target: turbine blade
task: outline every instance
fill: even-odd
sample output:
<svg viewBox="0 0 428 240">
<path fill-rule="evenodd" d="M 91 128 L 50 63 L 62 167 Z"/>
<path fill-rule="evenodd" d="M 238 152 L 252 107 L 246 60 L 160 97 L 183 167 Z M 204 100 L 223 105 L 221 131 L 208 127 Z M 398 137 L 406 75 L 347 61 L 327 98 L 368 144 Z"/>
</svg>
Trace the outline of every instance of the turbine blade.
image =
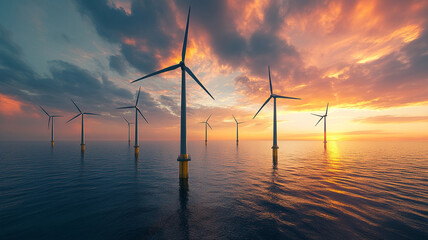
<svg viewBox="0 0 428 240">
<path fill-rule="evenodd" d="M 238 122 L 234 116 L 232 113 L 232 115 L 236 123 L 238 123 Z"/>
<path fill-rule="evenodd" d="M 100 115 L 102 114 L 92 113 L 86 112 L 82 114 L 91 115 Z"/>
<path fill-rule="evenodd" d="M 253 118 L 254 119 L 264 106 L 269 102 L 272 97 L 273 96 L 270 96 L 261 107 L 257 112 Z"/>
<path fill-rule="evenodd" d="M 181 66 L 179 65 L 181 64 L 177 64 L 172 66 L 171 66 L 155 72 L 147 75 L 131 82 L 132 83 L 136 82 L 149 77 L 165 72 L 173 70 Z"/>
<path fill-rule="evenodd" d="M 73 103 L 80 113 L 82 113 L 80 109 L 75 102 L 71 99 L 70 99 Z"/>
<path fill-rule="evenodd" d="M 137 110 L 146 122 L 149 124 L 149 123 L 142 113 L 138 107 L 136 108 Z"/>
<path fill-rule="evenodd" d="M 51 119 L 51 116 L 49 116 L 48 124 L 48 128 L 49 128 Z"/>
<path fill-rule="evenodd" d="M 199 122 L 202 123 L 207 123 L 205 122 Z"/>
<path fill-rule="evenodd" d="M 43 111 L 46 115 L 50 117 L 50 116 L 45 109 L 43 109 L 39 104 L 39 106 Z"/>
<path fill-rule="evenodd" d="M 186 65 L 185 69 L 186 71 L 196 82 L 197 83 L 201 86 L 212 99 L 215 100 L 213 97 L 208 91 L 201 83 L 189 68 Z"/>
<path fill-rule="evenodd" d="M 278 98 L 291 99 L 302 100 L 300 98 L 290 97 L 285 96 L 275 95 L 274 97 Z"/>
<path fill-rule="evenodd" d="M 188 31 L 190 15 L 191 7 L 189 6 L 187 21 L 186 27 L 184 40 L 183 44 L 182 53 L 182 62 L 186 61 L 185 60 L 185 57 L 187 45 Z"/>
<path fill-rule="evenodd" d="M 210 128 L 212 131 L 212 128 L 209 123 L 206 123 Z"/>
<path fill-rule="evenodd" d="M 321 115 L 311 113 L 312 115 L 320 117 L 324 117 Z"/>
<path fill-rule="evenodd" d="M 63 117 L 65 116 L 56 115 L 54 115 L 52 116 L 50 117 Z"/>
<path fill-rule="evenodd" d="M 124 117 L 122 116 L 123 119 L 129 124 L 130 124 L 128 120 Z"/>
<path fill-rule="evenodd" d="M 80 113 L 74 117 L 66 122 L 67 123 L 73 120 L 83 114 L 81 113 Z"/>
<path fill-rule="evenodd" d="M 135 108 L 135 106 L 129 106 L 127 107 L 120 107 L 115 109 L 122 109 Z"/>
<path fill-rule="evenodd" d="M 211 113 L 210 115 L 206 121 L 207 123 L 208 121 L 212 115 Z"/>
<path fill-rule="evenodd" d="M 246 122 L 240 122 L 237 124 L 242 124 Z"/>
<path fill-rule="evenodd" d="M 322 116 L 316 124 L 315 126 L 319 125 L 317 124 L 325 117 Z"/>
<path fill-rule="evenodd" d="M 327 115 L 329 103 L 327 103 L 327 105 L 325 115 Z"/>
<path fill-rule="evenodd" d="M 139 105 L 138 104 L 140 93 L 141 87 L 140 87 L 138 92 L 135 106 Z"/>
<path fill-rule="evenodd" d="M 270 67 L 268 64 L 268 69 L 269 77 L 270 91 L 272 95 L 273 93 L 272 84 L 271 80 Z"/>
</svg>

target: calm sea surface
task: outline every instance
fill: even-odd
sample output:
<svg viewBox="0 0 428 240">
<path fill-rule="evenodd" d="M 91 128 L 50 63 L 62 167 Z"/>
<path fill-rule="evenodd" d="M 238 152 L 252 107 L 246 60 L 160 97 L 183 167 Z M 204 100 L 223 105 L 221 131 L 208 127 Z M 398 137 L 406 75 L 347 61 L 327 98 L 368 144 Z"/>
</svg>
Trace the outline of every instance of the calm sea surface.
<svg viewBox="0 0 428 240">
<path fill-rule="evenodd" d="M 242 141 L 237 147 L 234 141 L 212 141 L 206 146 L 202 142 L 189 142 L 189 152 L 192 158 L 189 167 L 190 176 L 188 182 L 180 182 L 178 178 L 178 142 L 142 142 L 140 155 L 137 159 L 126 142 L 87 142 L 86 153 L 81 156 L 79 143 L 58 141 L 52 151 L 48 142 L 0 142 L 0 239 L 243 239 L 428 239 L 428 142 L 329 142 L 325 151 L 322 142 L 307 142 L 281 141 L 277 163 L 272 162 L 271 141 Z"/>
</svg>

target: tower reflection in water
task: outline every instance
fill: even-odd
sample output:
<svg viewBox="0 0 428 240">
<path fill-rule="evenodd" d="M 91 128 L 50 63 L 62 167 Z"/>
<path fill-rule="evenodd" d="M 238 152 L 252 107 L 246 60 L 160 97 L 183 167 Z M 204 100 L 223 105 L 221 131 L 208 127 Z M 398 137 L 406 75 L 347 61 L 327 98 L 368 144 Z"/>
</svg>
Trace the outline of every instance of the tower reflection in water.
<svg viewBox="0 0 428 240">
<path fill-rule="evenodd" d="M 184 234 L 183 239 L 189 239 L 189 225 L 188 220 L 190 212 L 189 211 L 187 207 L 188 199 L 188 195 L 189 187 L 188 178 L 179 178 L 179 199 L 180 203 L 179 216 L 179 227 L 182 233 Z"/>
</svg>

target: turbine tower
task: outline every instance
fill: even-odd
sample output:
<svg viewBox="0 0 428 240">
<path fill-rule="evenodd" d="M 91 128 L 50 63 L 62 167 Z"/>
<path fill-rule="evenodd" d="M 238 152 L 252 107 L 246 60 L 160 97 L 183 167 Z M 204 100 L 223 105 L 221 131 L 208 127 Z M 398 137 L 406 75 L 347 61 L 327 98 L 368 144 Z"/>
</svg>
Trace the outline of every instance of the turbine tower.
<svg viewBox="0 0 428 240">
<path fill-rule="evenodd" d="M 138 103 L 140 94 L 141 87 L 140 87 L 137 95 L 136 102 L 134 106 L 120 107 L 116 109 L 123 109 L 134 108 L 135 110 L 135 144 L 134 149 L 135 147 L 135 154 L 138 154 L 139 152 L 138 132 L 138 114 L 140 114 L 147 123 L 148 123 L 147 119 L 144 116 L 138 107 Z"/>
<path fill-rule="evenodd" d="M 236 142 L 238 145 L 239 139 L 238 134 L 238 130 L 239 124 L 243 124 L 245 122 L 238 122 L 234 116 L 232 113 L 232 115 L 236 123 Z"/>
<path fill-rule="evenodd" d="M 261 107 L 258 111 L 253 118 L 254 119 L 264 106 L 273 98 L 274 100 L 274 107 L 273 114 L 274 112 L 273 121 L 273 147 L 272 145 L 273 153 L 274 157 L 277 156 L 277 149 L 279 148 L 277 144 L 277 117 L 276 104 L 276 100 L 277 98 L 292 99 L 301 100 L 300 98 L 296 98 L 292 97 L 282 96 L 274 94 L 273 94 L 271 78 L 270 71 L 270 66 L 268 66 L 269 81 L 270 87 L 270 96 Z"/>
<path fill-rule="evenodd" d="M 84 129 L 84 115 L 99 115 L 101 114 L 86 112 L 82 112 L 81 110 L 73 100 L 71 99 L 72 102 L 79 112 L 79 114 L 78 114 L 66 122 L 67 123 L 68 123 L 78 117 L 81 116 L 81 151 L 85 151 L 85 146 Z"/>
<path fill-rule="evenodd" d="M 42 108 L 44 107 L 39 106 L 45 114 L 49 117 L 48 124 L 48 128 L 49 128 L 51 120 L 52 120 L 51 131 L 51 145 L 53 148 L 54 144 L 54 118 L 58 117 L 62 117 L 64 116 L 55 115 L 51 115 L 53 116 L 49 115 L 49 113 L 44 109 Z"/>
<path fill-rule="evenodd" d="M 211 114 L 205 122 L 201 122 L 199 123 L 204 123 L 205 125 L 205 144 L 207 144 L 207 126 L 210 127 L 211 131 L 212 129 L 209 123 L 208 122 L 208 121 L 210 118 L 212 114 Z"/>
<path fill-rule="evenodd" d="M 123 119 L 127 122 L 128 126 L 128 143 L 129 145 L 131 141 L 130 134 L 130 125 L 135 124 L 130 122 L 126 119 L 126 118 L 122 116 Z"/>
<path fill-rule="evenodd" d="M 315 126 L 317 126 L 319 122 L 323 119 L 324 119 L 324 143 L 327 143 L 326 138 L 326 121 L 328 110 L 329 103 L 327 103 L 327 105 L 326 110 L 324 115 L 320 115 L 311 113 L 313 115 L 320 117 L 319 121 L 317 122 Z"/>
<path fill-rule="evenodd" d="M 182 76 L 181 83 L 181 117 L 180 140 L 180 153 L 177 159 L 180 163 L 179 164 L 179 178 L 188 178 L 188 163 L 191 159 L 187 151 L 187 138 L 186 115 L 186 88 L 185 73 L 187 72 L 194 80 L 211 98 L 215 100 L 205 87 L 202 84 L 193 73 L 185 64 L 185 58 L 187 43 L 188 31 L 190 15 L 191 7 L 189 6 L 188 14 L 185 33 L 182 51 L 181 61 L 177 64 L 152 73 L 133 81 L 133 83 L 152 76 L 179 68 L 181 69 Z"/>
</svg>

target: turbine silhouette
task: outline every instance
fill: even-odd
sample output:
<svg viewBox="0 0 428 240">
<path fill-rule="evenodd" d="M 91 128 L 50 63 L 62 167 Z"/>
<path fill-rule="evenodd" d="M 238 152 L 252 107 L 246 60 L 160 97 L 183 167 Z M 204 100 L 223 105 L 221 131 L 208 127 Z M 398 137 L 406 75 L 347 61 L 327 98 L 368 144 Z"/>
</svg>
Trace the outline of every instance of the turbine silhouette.
<svg viewBox="0 0 428 240">
<path fill-rule="evenodd" d="M 54 118 L 58 117 L 62 117 L 64 116 L 56 115 L 50 115 L 43 107 L 39 106 L 43 112 L 47 115 L 49 119 L 48 122 L 48 129 L 50 125 L 51 120 L 52 121 L 51 130 L 51 145 L 54 146 Z"/>
<path fill-rule="evenodd" d="M 238 131 L 239 124 L 242 124 L 246 122 L 238 122 L 232 113 L 233 118 L 236 123 L 236 142 L 238 143 L 239 142 Z"/>
<path fill-rule="evenodd" d="M 329 103 L 327 103 L 327 105 L 326 110 L 324 115 L 320 115 L 311 113 L 313 115 L 320 117 L 319 121 L 317 122 L 315 126 L 317 126 L 319 122 L 323 119 L 324 119 L 324 143 L 327 143 L 326 138 L 326 121 L 328 110 Z"/>
<path fill-rule="evenodd" d="M 180 141 L 180 154 L 177 160 L 180 161 L 190 161 L 191 157 L 187 153 L 187 144 L 186 111 L 186 88 L 185 73 L 187 72 L 193 79 L 211 98 L 215 100 L 214 98 L 202 84 L 189 68 L 185 64 L 185 59 L 187 43 L 189 23 L 191 9 L 190 5 L 189 7 L 185 33 L 185 34 L 183 43 L 181 61 L 177 64 L 163 69 L 147 75 L 133 81 L 131 82 L 133 83 L 152 76 L 162 73 L 174 70 L 175 69 L 180 68 L 182 73 L 181 90 L 181 118 Z"/>
<path fill-rule="evenodd" d="M 264 106 L 273 98 L 274 100 L 274 108 L 273 113 L 274 111 L 273 122 L 273 144 L 272 149 L 277 149 L 279 148 L 277 144 L 277 119 L 276 104 L 276 100 L 277 98 L 292 99 L 301 100 L 300 98 L 290 97 L 273 94 L 271 78 L 270 71 L 270 66 L 268 66 L 269 81 L 270 87 L 270 96 L 261 107 L 257 112 L 253 118 L 254 119 Z"/>
<path fill-rule="evenodd" d="M 130 125 L 135 124 L 130 122 L 126 119 L 126 118 L 122 116 L 123 119 L 127 122 L 128 128 L 128 143 L 129 145 L 131 141 L 130 134 Z"/>
<path fill-rule="evenodd" d="M 205 122 L 201 122 L 199 123 L 204 123 L 205 125 L 205 144 L 207 144 L 207 125 L 212 131 L 212 128 L 208 122 L 208 121 L 210 118 L 212 114 L 211 114 Z"/>
<path fill-rule="evenodd" d="M 85 150 L 85 146 L 84 129 L 84 115 L 99 115 L 101 114 L 86 112 L 82 112 L 80 108 L 77 105 L 72 99 L 70 99 L 79 112 L 79 114 L 78 114 L 66 122 L 67 123 L 68 123 L 78 117 L 81 116 L 81 150 L 83 151 Z"/>
<path fill-rule="evenodd" d="M 123 109 L 134 108 L 135 110 L 135 144 L 134 149 L 135 147 L 135 152 L 136 154 L 139 153 L 139 149 L 138 134 L 138 114 L 140 114 L 147 123 L 148 123 L 147 119 L 144 116 L 138 107 L 138 103 L 140 94 L 141 87 L 140 87 L 137 95 L 136 102 L 134 106 L 120 107 L 116 109 Z"/>
</svg>

